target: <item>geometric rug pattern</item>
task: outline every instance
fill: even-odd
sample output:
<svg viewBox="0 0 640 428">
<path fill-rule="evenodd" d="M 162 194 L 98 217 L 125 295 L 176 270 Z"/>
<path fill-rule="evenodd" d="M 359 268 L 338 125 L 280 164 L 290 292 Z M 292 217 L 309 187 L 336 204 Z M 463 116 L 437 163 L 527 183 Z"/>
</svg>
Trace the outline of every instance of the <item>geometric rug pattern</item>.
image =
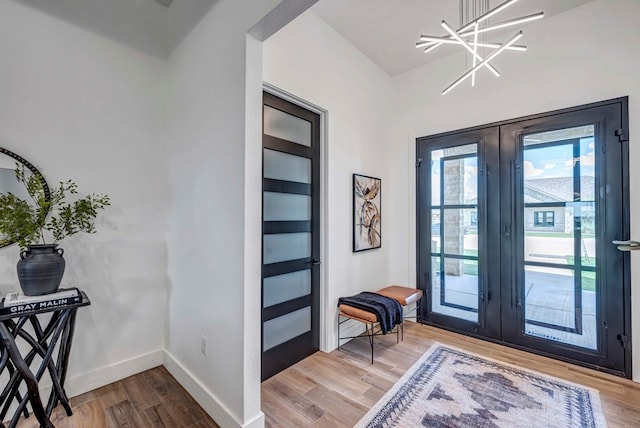
<svg viewBox="0 0 640 428">
<path fill-rule="evenodd" d="M 600 428 L 607 427 L 597 390 L 493 360 L 437 343 L 430 348 L 357 424 L 356 428 L 391 427 L 407 428 L 414 427 L 453 428 L 527 428 L 540 427 L 569 428 Z"/>
</svg>

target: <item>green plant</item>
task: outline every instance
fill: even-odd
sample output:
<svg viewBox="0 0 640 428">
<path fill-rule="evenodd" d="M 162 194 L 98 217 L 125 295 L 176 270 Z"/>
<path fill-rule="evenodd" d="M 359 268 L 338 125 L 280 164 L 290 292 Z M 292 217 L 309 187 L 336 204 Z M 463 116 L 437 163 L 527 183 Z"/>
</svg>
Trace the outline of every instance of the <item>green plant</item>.
<svg viewBox="0 0 640 428">
<path fill-rule="evenodd" d="M 47 235 L 53 236 L 51 243 L 55 243 L 69 236 L 79 232 L 96 233 L 94 222 L 99 210 L 103 209 L 110 204 L 109 196 L 102 194 L 91 194 L 68 203 L 67 198 L 77 193 L 77 185 L 70 180 L 59 183 L 58 187 L 53 189 L 49 199 L 45 194 L 44 180 L 42 176 L 27 170 L 23 165 L 16 164 L 16 179 L 23 184 L 32 200 L 31 203 L 20 198 L 11 193 L 0 193 L 0 234 L 5 242 L 16 242 L 22 248 L 36 243 L 47 244 Z"/>
</svg>

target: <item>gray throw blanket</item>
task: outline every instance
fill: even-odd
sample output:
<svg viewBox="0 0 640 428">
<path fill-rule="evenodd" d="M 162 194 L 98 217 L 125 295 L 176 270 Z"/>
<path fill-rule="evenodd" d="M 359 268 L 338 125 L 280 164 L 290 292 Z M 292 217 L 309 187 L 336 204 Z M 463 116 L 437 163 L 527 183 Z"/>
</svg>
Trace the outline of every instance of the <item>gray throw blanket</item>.
<svg viewBox="0 0 640 428">
<path fill-rule="evenodd" d="M 357 295 L 348 297 L 343 297 L 339 298 L 338 305 L 343 304 L 367 311 L 375 314 L 380 325 L 383 334 L 387 334 L 397 325 L 403 322 L 403 308 L 397 300 L 376 293 L 368 292 L 363 292 Z"/>
</svg>

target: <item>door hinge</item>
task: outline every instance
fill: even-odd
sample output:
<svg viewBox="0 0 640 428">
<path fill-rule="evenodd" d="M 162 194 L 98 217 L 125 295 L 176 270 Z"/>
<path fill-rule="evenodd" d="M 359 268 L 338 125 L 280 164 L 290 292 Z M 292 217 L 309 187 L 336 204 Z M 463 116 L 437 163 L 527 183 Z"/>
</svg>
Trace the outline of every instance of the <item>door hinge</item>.
<svg viewBox="0 0 640 428">
<path fill-rule="evenodd" d="M 625 335 L 619 334 L 618 336 L 617 334 L 617 339 L 621 342 L 622 346 L 627 349 L 631 349 L 631 341 L 629 337 Z"/>
<path fill-rule="evenodd" d="M 423 159 L 422 158 L 418 158 L 416 162 L 416 168 L 419 168 L 421 165 L 423 161 Z"/>
<path fill-rule="evenodd" d="M 620 142 L 625 142 L 629 141 L 628 130 L 627 130 L 623 128 L 620 128 L 615 130 L 615 136 L 617 136 L 618 137 Z"/>
</svg>

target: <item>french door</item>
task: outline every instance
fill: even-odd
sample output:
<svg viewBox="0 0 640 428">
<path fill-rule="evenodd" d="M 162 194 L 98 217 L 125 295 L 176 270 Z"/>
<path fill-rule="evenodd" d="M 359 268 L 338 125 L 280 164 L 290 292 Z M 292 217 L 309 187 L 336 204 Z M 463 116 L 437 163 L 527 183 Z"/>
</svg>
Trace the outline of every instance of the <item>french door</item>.
<svg viewBox="0 0 640 428">
<path fill-rule="evenodd" d="M 320 116 L 315 113 L 265 92 L 263 98 L 263 217 L 262 286 L 262 381 L 317 351 L 319 347 L 320 213 Z"/>
<path fill-rule="evenodd" d="M 618 374 L 630 378 L 630 285 L 628 256 L 617 250 L 611 241 L 629 239 L 628 181 L 627 99 L 624 98 L 463 131 L 418 139 L 418 283 L 427 295 L 422 308 L 422 318 L 425 322 Z"/>
</svg>

